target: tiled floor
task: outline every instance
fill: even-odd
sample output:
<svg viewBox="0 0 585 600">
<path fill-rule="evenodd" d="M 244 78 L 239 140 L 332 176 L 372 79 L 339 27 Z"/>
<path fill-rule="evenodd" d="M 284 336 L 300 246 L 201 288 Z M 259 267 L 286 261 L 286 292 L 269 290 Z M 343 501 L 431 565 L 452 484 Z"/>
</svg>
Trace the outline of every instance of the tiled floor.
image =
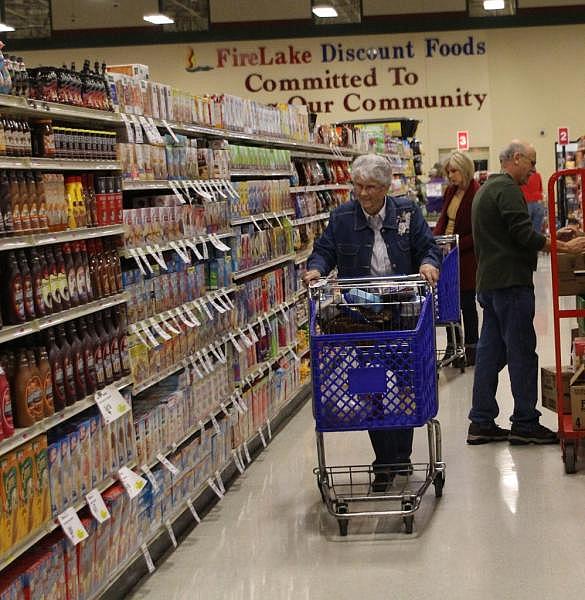
<svg viewBox="0 0 585 600">
<path fill-rule="evenodd" d="M 582 598 L 585 548 L 585 469 L 570 477 L 564 474 L 559 447 L 511 447 L 507 443 L 473 447 L 465 444 L 473 372 L 472 368 L 463 375 L 454 370 L 440 373 L 440 411 L 447 476 L 443 499 L 436 500 L 431 488 L 416 516 L 414 534 L 406 535 L 398 519 L 366 519 L 351 522 L 349 536 L 340 538 L 336 522 L 325 513 L 312 473 L 316 457 L 311 407 L 307 404 L 231 489 L 229 493 L 176 551 L 134 592 L 133 599 L 231 600 L 396 599 L 442 598 L 468 600 Z M 541 261 L 535 280 L 537 285 L 537 330 L 541 364 L 552 364 L 554 356 L 550 280 L 546 259 Z M 366 433 L 328 434 L 329 464 L 357 464 L 371 460 L 371 452 Z M 503 371 L 500 385 L 501 425 L 506 425 L 511 405 L 508 377 Z M 417 430 L 415 455 L 424 461 L 427 443 L 424 430 Z M 556 428 L 556 415 L 545 410 L 541 422 Z"/>
</svg>

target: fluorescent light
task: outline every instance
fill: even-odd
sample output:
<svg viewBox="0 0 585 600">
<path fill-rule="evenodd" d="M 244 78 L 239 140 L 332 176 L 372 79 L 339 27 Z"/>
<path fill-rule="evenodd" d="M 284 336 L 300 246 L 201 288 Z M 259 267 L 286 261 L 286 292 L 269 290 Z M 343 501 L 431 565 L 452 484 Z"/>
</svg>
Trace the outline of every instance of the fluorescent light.
<svg viewBox="0 0 585 600">
<path fill-rule="evenodd" d="M 500 10 L 505 8 L 505 0 L 484 0 L 483 5 L 483 6 L 486 11 L 493 10 Z"/>
<path fill-rule="evenodd" d="M 0 32 L 11 32 L 15 31 L 15 28 L 10 26 L 3 23 L 0 23 Z"/>
<path fill-rule="evenodd" d="M 159 25 L 170 24 L 174 23 L 174 20 L 165 15 L 161 14 L 153 14 L 151 15 L 145 15 L 143 18 L 144 20 L 153 24 Z"/>
<path fill-rule="evenodd" d="M 327 5 L 315 5 L 312 9 L 313 14 L 318 17 L 323 18 L 333 18 L 339 16 L 336 10 L 333 6 Z"/>
</svg>

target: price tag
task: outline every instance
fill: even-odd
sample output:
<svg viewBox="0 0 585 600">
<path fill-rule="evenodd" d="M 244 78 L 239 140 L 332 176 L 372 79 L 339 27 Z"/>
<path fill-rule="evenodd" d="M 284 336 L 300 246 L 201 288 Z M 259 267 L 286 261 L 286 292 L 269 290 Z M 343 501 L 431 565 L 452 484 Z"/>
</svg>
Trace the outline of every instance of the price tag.
<svg viewBox="0 0 585 600">
<path fill-rule="evenodd" d="M 240 474 L 243 474 L 245 469 L 243 465 L 241 464 L 240 459 L 235 449 L 231 451 L 234 459 L 234 462 Z"/>
<path fill-rule="evenodd" d="M 227 199 L 227 196 L 223 191 L 220 184 L 215 180 L 211 178 L 208 182 L 209 184 L 222 198 Z"/>
<path fill-rule="evenodd" d="M 154 317 L 151 317 L 149 321 L 149 322 L 152 326 L 158 335 L 160 335 L 163 339 L 167 341 L 173 338 L 172 337 L 172 336 L 166 332 L 164 330 L 160 325 L 155 319 Z"/>
<path fill-rule="evenodd" d="M 213 320 L 213 315 L 209 309 L 204 299 L 200 298 L 196 303 L 198 306 L 202 307 L 205 312 L 208 316 L 210 320 Z"/>
<path fill-rule="evenodd" d="M 156 338 L 155 338 L 147 324 L 143 324 L 142 327 L 143 332 L 144 332 L 151 343 L 153 348 L 157 348 L 160 344 Z"/>
<path fill-rule="evenodd" d="M 244 345 L 248 348 L 252 347 L 254 345 L 253 344 L 247 337 L 244 333 L 241 328 L 240 329 L 239 327 L 238 332 L 240 336 L 240 340 L 244 342 Z"/>
<path fill-rule="evenodd" d="M 137 335 L 137 336 L 142 344 L 148 348 L 150 347 L 147 341 L 145 340 L 140 331 L 135 324 L 130 325 L 130 330 L 131 330 L 133 334 Z"/>
<path fill-rule="evenodd" d="M 205 426 L 202 420 L 198 420 L 198 422 L 200 429 L 200 436 L 202 440 L 205 434 Z"/>
<path fill-rule="evenodd" d="M 294 360 L 298 363 L 302 360 L 300 358 L 291 347 L 289 350 L 292 355 Z"/>
<path fill-rule="evenodd" d="M 236 308 L 235 307 L 234 303 L 232 301 L 227 291 L 223 291 L 222 293 L 222 297 L 225 299 L 232 309 Z"/>
<path fill-rule="evenodd" d="M 267 446 L 266 440 L 265 438 L 261 428 L 258 428 L 258 432 L 263 446 L 265 449 Z"/>
<path fill-rule="evenodd" d="M 124 113 L 120 113 L 120 116 L 125 126 L 128 143 L 133 144 L 135 143 L 135 139 L 134 130 L 127 115 Z"/>
<path fill-rule="evenodd" d="M 169 181 L 169 185 L 171 189 L 176 196 L 179 200 L 181 204 L 187 204 L 183 195 L 179 190 L 179 189 L 174 181 L 170 180 Z"/>
<path fill-rule="evenodd" d="M 281 311 L 282 315 L 286 322 L 289 322 L 289 318 L 288 314 L 287 314 L 282 306 L 280 308 L 280 313 Z"/>
<path fill-rule="evenodd" d="M 214 247 L 221 252 L 226 252 L 230 250 L 230 247 L 228 246 L 219 239 L 216 235 L 217 234 L 209 234 L 209 239 Z"/>
<path fill-rule="evenodd" d="M 169 124 L 165 119 L 162 119 L 162 123 L 163 125 L 167 130 L 171 136 L 175 144 L 178 144 L 179 142 L 178 138 Z"/>
<path fill-rule="evenodd" d="M 141 492 L 146 485 L 146 481 L 127 467 L 123 467 L 119 469 L 118 474 L 120 480 L 127 492 L 129 497 L 132 499 L 141 493 Z"/>
<path fill-rule="evenodd" d="M 185 239 L 185 244 L 189 246 L 193 251 L 198 260 L 202 260 L 203 256 L 199 251 L 196 245 L 193 241 L 189 239 Z"/>
<path fill-rule="evenodd" d="M 248 464 L 251 464 L 252 460 L 250 455 L 248 446 L 246 441 L 244 441 L 243 445 L 244 449 L 244 453 Z"/>
<path fill-rule="evenodd" d="M 232 332 L 229 333 L 229 338 L 237 352 L 240 353 L 242 352 L 242 349 L 236 340 Z"/>
<path fill-rule="evenodd" d="M 193 183 L 193 187 L 196 193 L 204 199 L 204 200 L 209 202 L 214 200 L 213 196 L 211 195 L 203 189 L 201 184 L 201 180 L 195 180 L 191 183 Z"/>
<path fill-rule="evenodd" d="M 96 403 L 106 424 L 110 424 L 111 423 L 131 410 L 131 408 L 128 402 L 116 388 L 112 386 L 109 386 L 101 390 L 96 391 L 95 396 Z"/>
<path fill-rule="evenodd" d="M 178 324 L 173 316 L 167 313 L 166 315 L 163 315 L 163 319 L 162 323 L 169 331 L 178 336 L 181 332 L 180 328 Z M 169 320 L 168 322 L 166 319 L 170 319 Z M 172 320 L 173 324 L 170 323 Z"/>
<path fill-rule="evenodd" d="M 263 231 L 261 227 L 258 224 L 254 216 L 255 215 L 250 215 L 250 218 L 252 222 L 259 232 Z"/>
<path fill-rule="evenodd" d="M 261 337 L 265 337 L 266 335 L 266 331 L 263 320 L 260 317 L 259 321 L 260 333 Z"/>
<path fill-rule="evenodd" d="M 218 497 L 220 500 L 223 499 L 224 495 L 212 478 L 207 478 L 207 482 L 209 486 L 214 492 Z"/>
<path fill-rule="evenodd" d="M 217 360 L 223 364 L 227 363 L 226 362 L 226 359 L 217 346 L 213 344 L 209 344 L 211 345 L 209 346 L 210 350 Z"/>
<path fill-rule="evenodd" d="M 189 256 L 188 253 L 183 251 L 176 242 L 172 241 L 168 244 L 179 256 L 184 263 L 190 263 L 191 261 Z"/>
<path fill-rule="evenodd" d="M 264 318 L 266 322 L 266 330 L 271 333 L 272 331 L 272 327 L 270 323 L 269 319 L 267 315 L 265 315 Z"/>
<path fill-rule="evenodd" d="M 250 336 L 255 343 L 259 342 L 259 339 L 252 326 L 250 325 L 252 324 L 248 324 L 247 331 L 248 331 Z"/>
<path fill-rule="evenodd" d="M 172 544 L 174 548 L 178 548 L 178 544 L 172 527 L 172 525 L 169 520 L 165 521 L 165 526 L 169 534 L 170 539 Z"/>
<path fill-rule="evenodd" d="M 223 307 L 211 297 L 209 296 L 207 299 L 208 301 L 218 313 L 223 314 L 226 312 L 226 309 Z"/>
<path fill-rule="evenodd" d="M 170 471 L 173 475 L 177 475 L 179 473 L 179 469 L 168 460 L 162 453 L 157 453 L 156 457 L 166 469 Z"/>
<path fill-rule="evenodd" d="M 155 571 L 155 567 L 151 556 L 147 546 L 146 544 L 142 544 L 140 548 L 142 552 L 145 559 L 148 570 L 151 574 Z"/>
<path fill-rule="evenodd" d="M 234 196 L 234 198 L 238 198 L 238 200 L 240 196 L 230 180 L 225 180 L 225 183 L 228 188 L 229 189 L 230 189 Z"/>
<path fill-rule="evenodd" d="M 224 403 L 222 401 L 220 404 L 220 407 L 222 411 L 225 415 L 227 417 L 229 417 L 230 416 Z"/>
<path fill-rule="evenodd" d="M 196 510 L 191 499 L 187 499 L 186 502 L 194 518 L 199 525 L 201 523 L 201 519 Z"/>
<path fill-rule="evenodd" d="M 202 244 L 203 256 L 206 261 L 209 257 L 208 249 L 207 246 L 205 238 L 202 236 L 200 236 L 200 240 Z"/>
<path fill-rule="evenodd" d="M 164 270 L 168 270 L 168 267 L 163 257 L 158 254 L 154 249 L 152 246 L 148 245 L 147 247 L 146 245 L 146 250 Z"/>
<path fill-rule="evenodd" d="M 217 435 L 221 435 L 221 429 L 215 416 L 212 412 L 210 415 L 211 422 Z"/>
<path fill-rule="evenodd" d="M 135 136 L 136 144 L 140 144 L 144 143 L 144 140 L 142 131 L 142 127 L 137 117 L 138 116 L 131 114 L 130 118 L 134 127 Z"/>
<path fill-rule="evenodd" d="M 215 472 L 215 476 L 218 486 L 222 493 L 223 495 L 226 492 L 223 481 L 219 472 L 219 471 L 216 470 Z"/>
<path fill-rule="evenodd" d="M 237 453 L 240 463 L 245 470 L 245 464 L 244 459 L 242 455 L 242 448 L 240 445 L 237 449 Z"/>
<path fill-rule="evenodd" d="M 267 419 L 266 423 L 267 427 L 267 431 L 269 440 L 272 440 L 272 435 L 270 419 Z"/>
<path fill-rule="evenodd" d="M 154 490 L 157 491 L 159 490 L 159 487 L 155 477 L 154 476 L 148 465 L 145 464 L 141 466 L 141 471 L 145 474 L 151 485 Z"/>
<path fill-rule="evenodd" d="M 279 217 L 277 213 L 276 212 L 272 213 L 272 214 L 274 218 L 277 222 L 279 227 L 282 228 L 282 222 L 281 222 Z"/>
<path fill-rule="evenodd" d="M 244 414 L 244 412 L 238 401 L 236 396 L 234 394 L 231 398 L 231 400 L 236 409 L 240 414 Z"/>
<path fill-rule="evenodd" d="M 203 373 L 201 371 L 197 365 L 194 357 L 191 357 L 191 363 L 196 373 L 200 379 L 203 379 L 204 377 Z"/>
<path fill-rule="evenodd" d="M 204 370 L 206 374 L 210 374 L 211 370 L 210 370 L 208 365 L 206 364 L 201 355 L 200 351 L 198 351 L 195 355 L 196 359 L 197 359 Z"/>
<path fill-rule="evenodd" d="M 140 257 L 151 274 L 155 272 L 154 271 L 147 258 L 144 249 L 140 247 L 136 249 L 137 252 Z"/>
<path fill-rule="evenodd" d="M 96 520 L 100 523 L 102 523 L 109 519 L 111 515 L 110 514 L 105 504 L 100 492 L 96 489 L 92 489 L 86 496 L 87 503 L 92 514 Z"/>
<path fill-rule="evenodd" d="M 192 311 L 188 306 L 184 306 L 184 310 L 187 315 L 193 324 L 198 327 L 202 324 L 201 323 L 197 318 Z"/>
<path fill-rule="evenodd" d="M 137 265 L 143 276 L 147 276 L 146 270 L 145 270 L 141 260 L 135 248 L 132 248 L 128 250 L 130 254 L 135 261 Z"/>
<path fill-rule="evenodd" d="M 57 518 L 67 538 L 75 545 L 88 538 L 89 534 L 83 525 L 77 513 L 73 507 L 70 507 L 62 513 L 57 516 Z"/>
</svg>

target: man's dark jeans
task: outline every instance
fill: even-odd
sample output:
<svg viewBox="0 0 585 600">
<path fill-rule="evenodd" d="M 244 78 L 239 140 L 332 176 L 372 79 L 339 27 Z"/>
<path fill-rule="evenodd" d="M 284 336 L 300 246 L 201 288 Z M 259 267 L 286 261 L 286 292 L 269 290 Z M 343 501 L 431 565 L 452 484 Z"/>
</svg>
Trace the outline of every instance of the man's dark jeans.
<svg viewBox="0 0 585 600">
<path fill-rule="evenodd" d="M 533 323 L 535 312 L 534 287 L 518 286 L 508 288 L 479 292 L 478 300 L 483 310 L 483 323 L 477 348 L 472 406 L 469 417 L 472 422 L 487 425 L 493 423 L 500 411 L 496 399 L 499 372 L 508 364 L 512 393 L 514 400 L 514 410 L 511 420 L 516 430 L 529 430 L 538 423 L 540 412 L 536 410 L 538 377 L 538 357 L 536 353 L 536 336 Z"/>
</svg>

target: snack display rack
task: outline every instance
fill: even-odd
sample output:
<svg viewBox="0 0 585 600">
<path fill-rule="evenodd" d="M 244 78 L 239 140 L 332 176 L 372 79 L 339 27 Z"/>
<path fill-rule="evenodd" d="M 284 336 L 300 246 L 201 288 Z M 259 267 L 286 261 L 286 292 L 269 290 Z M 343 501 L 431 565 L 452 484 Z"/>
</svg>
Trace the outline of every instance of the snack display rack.
<svg viewBox="0 0 585 600">
<path fill-rule="evenodd" d="M 26 232 L 0 237 L 0 254 L 81 242 L 105 244 L 112 275 L 123 286 L 108 295 L 56 312 L 0 327 L 0 353 L 5 346 L 15 350 L 47 331 L 96 315 L 120 314 L 106 330 L 116 330 L 121 361 L 120 376 L 104 387 L 0 440 L 0 468 L 2 472 L 0 570 L 5 582 L 18 577 L 36 555 L 50 547 L 51 557 L 65 558 L 67 583 L 89 577 L 71 597 L 97 598 L 122 589 L 153 568 L 154 562 L 176 544 L 175 536 L 200 521 L 213 502 L 221 500 L 230 481 L 243 470 L 309 394 L 308 339 L 305 290 L 300 289 L 299 276 L 311 247 L 306 242 L 321 230 L 333 205 L 346 200 L 351 189 L 346 170 L 318 182 L 302 184 L 288 168 L 236 168 L 222 171 L 218 177 L 120 180 L 118 193 L 123 202 L 117 222 L 53 231 Z M 159 131 L 201 141 L 206 148 L 226 151 L 230 143 L 287 152 L 288 164 L 320 163 L 319 169 L 350 161 L 357 152 L 349 149 L 160 119 L 148 119 Z M 94 446 L 80 446 L 75 473 L 78 490 L 68 481 L 70 497 L 56 506 L 48 483 L 56 475 L 43 467 L 56 435 L 70 439 L 93 418 L 112 435 L 111 460 L 93 477 L 84 471 L 97 459 L 82 453 Z M 169 197 L 178 198 L 185 211 L 216 210 L 227 221 L 166 238 L 152 226 L 153 236 L 144 241 L 131 238 L 132 223 L 126 220 L 128 212 L 156 205 L 144 201 L 154 194 L 163 208 L 170 205 Z M 97 125 L 117 131 L 118 139 L 126 140 L 129 115 L 0 95 L 0 111 L 21 118 L 52 119 L 56 122 Z M 0 169 L 73 174 L 89 172 L 93 176 L 126 174 L 121 161 L 71 158 L 0 157 Z M 239 202 L 241 183 L 252 184 L 251 179 L 266 182 L 258 185 L 285 185 L 288 200 L 283 206 L 234 215 L 232 204 Z M 42 440 L 40 454 L 31 463 L 35 477 L 30 498 L 22 485 L 20 466 L 9 472 L 19 481 L 7 498 L 7 458 L 37 440 Z M 101 563 L 90 575 L 81 572 L 83 560 L 100 557 L 99 544 L 119 539 L 126 519 L 141 526 L 118 551 L 115 569 Z M 172 295 L 181 301 L 171 305 L 169 297 L 152 290 L 152 297 L 135 295 L 156 279 L 199 281 L 193 270 L 197 263 L 206 277 L 205 285 Z M 72 543 L 58 531 L 66 511 L 76 513 L 86 533 Z M 87 494 L 96 489 L 112 517 L 100 525 L 90 516 Z M 261 238 L 264 255 L 243 255 L 244 240 Z M 122 416 L 108 422 L 103 413 L 116 402 Z M 141 419 L 157 434 L 147 441 L 140 435 Z M 191 389 L 210 396 L 197 405 Z M 137 314 L 146 297 L 153 311 Z M 117 489 L 128 491 L 126 501 L 115 500 Z M 256 293 L 258 305 L 245 304 Z M 80 572 L 70 567 L 77 556 Z M 9 525 L 19 532 L 5 535 Z"/>
</svg>

